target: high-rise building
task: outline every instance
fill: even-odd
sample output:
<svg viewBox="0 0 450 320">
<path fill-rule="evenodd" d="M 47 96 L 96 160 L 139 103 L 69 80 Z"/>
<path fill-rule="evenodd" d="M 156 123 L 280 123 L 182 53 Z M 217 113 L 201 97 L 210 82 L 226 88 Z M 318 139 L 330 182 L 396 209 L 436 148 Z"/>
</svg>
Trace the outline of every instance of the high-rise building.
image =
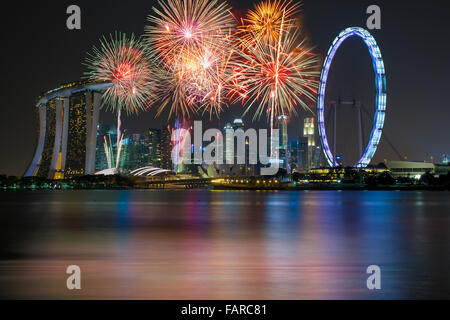
<svg viewBox="0 0 450 320">
<path fill-rule="evenodd" d="M 120 155 L 118 167 L 122 172 L 128 172 L 136 170 L 140 168 L 151 166 L 171 170 L 171 161 L 166 159 L 171 154 L 168 155 L 164 153 L 171 149 L 168 131 L 157 129 L 149 129 L 147 134 L 133 133 L 128 134 L 124 131 L 123 137 L 120 143 Z M 117 150 L 116 143 L 113 141 L 111 152 L 115 158 L 108 162 L 117 162 Z M 102 157 L 107 158 L 104 151 L 99 154 L 99 163 L 103 166 L 109 166 Z M 110 137 L 114 134 L 108 134 L 106 140 L 110 143 Z M 102 129 L 103 132 L 107 131 L 108 126 Z"/>
<path fill-rule="evenodd" d="M 150 158 L 150 166 L 169 170 L 173 170 L 171 157 L 172 153 L 172 148 L 171 133 L 168 128 L 158 129 L 151 128 L 148 132 L 148 146 Z"/>
<path fill-rule="evenodd" d="M 316 144 L 315 137 L 315 127 L 314 123 L 315 119 L 312 117 L 308 117 L 304 119 L 303 137 L 308 139 L 307 140 L 308 147 L 307 158 L 307 166 L 304 167 L 305 170 L 309 170 L 315 166 L 314 161 L 314 152 Z"/>
<path fill-rule="evenodd" d="M 224 128 L 223 133 L 223 148 L 224 154 L 223 161 L 223 165 L 218 166 L 221 175 L 248 176 L 256 175 L 257 165 L 255 164 L 250 164 L 250 158 L 257 159 L 257 149 L 251 148 L 248 138 L 245 138 L 244 143 L 244 155 L 245 159 L 244 163 L 240 163 L 238 155 L 238 143 L 242 142 L 233 135 L 227 135 L 227 130 L 232 129 L 234 133 L 240 129 L 245 132 L 245 125 L 242 119 L 234 119 L 233 123 L 227 123 Z M 227 161 L 230 157 L 234 163 L 228 165 Z M 234 149 L 230 148 L 231 145 Z"/>
<path fill-rule="evenodd" d="M 289 171 L 288 160 L 288 151 L 289 153 L 288 146 L 287 121 L 287 117 L 285 115 L 281 115 L 276 119 L 278 120 L 279 138 L 279 145 L 277 155 L 278 153 L 279 163 L 279 167 L 285 169 Z"/>
<path fill-rule="evenodd" d="M 162 159 L 161 154 L 161 142 L 162 140 L 161 129 L 148 129 L 149 141 L 150 162 L 150 166 L 160 168 Z"/>
<path fill-rule="evenodd" d="M 250 148 L 250 143 L 248 138 L 245 138 L 244 154 L 245 158 L 245 163 L 242 164 L 238 164 L 238 145 L 235 145 L 235 150 L 234 154 L 235 160 L 234 164 L 235 172 L 241 175 L 247 176 L 251 176 L 256 174 L 257 164 L 251 164 L 249 159 L 258 159 L 257 148 Z M 245 132 L 245 125 L 242 119 L 238 118 L 233 120 L 233 127 L 234 131 L 241 129 Z M 236 142 L 239 143 L 239 141 Z"/>
<path fill-rule="evenodd" d="M 173 169 L 172 158 L 172 148 L 171 133 L 169 129 L 164 127 L 161 131 L 161 164 L 160 168 L 164 169 L 171 170 Z"/>
<path fill-rule="evenodd" d="M 298 151 L 298 162 L 299 170 L 301 170 L 306 171 L 310 169 L 310 162 L 309 153 L 308 138 L 306 137 L 301 137 L 299 138 Z"/>
<path fill-rule="evenodd" d="M 144 135 L 137 133 L 135 133 L 128 136 L 123 140 L 122 145 L 121 165 L 120 168 L 126 171 L 132 171 L 141 168 L 149 166 L 151 163 L 151 155 L 149 145 L 149 139 Z"/>
<path fill-rule="evenodd" d="M 445 165 L 449 165 L 450 159 L 450 155 L 448 154 L 444 154 L 442 158 L 442 163 Z"/>
<path fill-rule="evenodd" d="M 319 168 L 323 165 L 322 164 L 321 162 L 323 158 L 322 155 L 322 148 L 319 146 L 314 146 L 312 152 L 312 161 L 311 168 Z"/>
<path fill-rule="evenodd" d="M 289 142 L 289 155 L 288 164 L 290 168 L 291 172 L 297 172 L 301 170 L 300 163 L 301 162 L 300 157 L 301 156 L 300 151 L 300 145 L 299 140 L 292 140 L 290 141 Z"/>
<path fill-rule="evenodd" d="M 229 148 L 229 146 L 233 145 L 234 139 L 234 137 L 225 133 L 230 130 L 234 130 L 233 125 L 232 127 L 231 123 L 228 123 L 224 126 L 223 131 L 223 138 L 224 142 L 223 149 L 224 152 L 223 163 L 219 168 L 222 175 L 230 175 L 233 165 L 228 163 L 226 159 L 234 159 L 234 149 Z"/>
<path fill-rule="evenodd" d="M 102 92 L 113 84 L 107 83 L 76 82 L 63 85 L 56 89 L 47 92 L 38 99 L 37 106 L 40 121 L 39 132 L 39 138 L 34 157 L 24 176 L 36 176 L 53 179 L 58 179 L 73 176 L 91 174 L 95 173 L 95 159 L 97 136 L 97 128 Z"/>
</svg>

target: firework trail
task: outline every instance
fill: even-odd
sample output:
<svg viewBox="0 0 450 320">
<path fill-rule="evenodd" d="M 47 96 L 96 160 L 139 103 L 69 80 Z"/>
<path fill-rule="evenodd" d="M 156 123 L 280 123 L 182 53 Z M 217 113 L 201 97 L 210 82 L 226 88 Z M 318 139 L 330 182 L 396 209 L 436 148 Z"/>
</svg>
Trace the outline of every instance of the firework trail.
<svg viewBox="0 0 450 320">
<path fill-rule="evenodd" d="M 120 164 L 120 160 L 122 152 L 123 146 L 123 140 L 124 136 L 123 133 L 119 133 L 118 131 L 118 142 L 119 140 L 117 147 L 116 164 L 116 169 L 118 169 Z"/>
<path fill-rule="evenodd" d="M 110 82 L 114 84 L 103 93 L 103 104 L 114 111 L 124 110 L 128 113 L 136 113 L 141 110 L 146 110 L 154 99 L 154 80 L 152 77 L 152 70 L 153 58 L 148 48 L 144 42 L 138 39 L 133 35 L 128 39 L 125 34 L 115 32 L 115 36 L 111 35 L 108 39 L 104 36 L 100 41 L 100 48 L 94 47 L 92 53 L 89 53 L 85 63 L 89 71 L 85 73 L 85 77 L 91 81 L 102 82 Z"/>
<path fill-rule="evenodd" d="M 107 139 L 105 135 L 104 138 L 104 145 L 105 155 L 107 160 L 108 168 L 109 169 L 115 168 L 118 169 L 120 164 L 120 159 L 122 151 L 123 139 L 123 134 L 120 134 L 120 138 L 118 139 L 118 143 L 116 146 L 116 156 L 114 159 L 114 151 L 111 139 L 111 135 L 109 134 Z M 109 144 L 108 142 L 109 139 Z"/>
<path fill-rule="evenodd" d="M 104 148 L 107 161 L 108 167 L 108 169 L 111 169 L 113 167 L 111 155 L 111 150 L 109 146 L 105 135 L 104 138 Z"/>
</svg>

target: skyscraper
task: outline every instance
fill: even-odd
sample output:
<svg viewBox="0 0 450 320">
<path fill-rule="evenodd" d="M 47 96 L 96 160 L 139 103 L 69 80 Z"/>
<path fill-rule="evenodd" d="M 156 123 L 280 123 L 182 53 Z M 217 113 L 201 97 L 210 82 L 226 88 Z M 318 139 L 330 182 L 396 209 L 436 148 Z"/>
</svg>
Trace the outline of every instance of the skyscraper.
<svg viewBox="0 0 450 320">
<path fill-rule="evenodd" d="M 171 133 L 169 128 L 158 129 L 152 128 L 148 130 L 148 145 L 150 160 L 150 165 L 154 167 L 170 170 L 173 170 L 171 157 L 172 149 Z"/>
<path fill-rule="evenodd" d="M 301 161 L 300 156 L 300 145 L 299 140 L 291 140 L 288 147 L 289 151 L 288 165 L 289 165 L 291 172 L 300 171 L 301 167 L 300 166 Z"/>
<path fill-rule="evenodd" d="M 307 139 L 308 148 L 307 155 L 307 162 L 305 167 L 303 169 L 308 170 L 315 166 L 314 161 L 314 155 L 316 143 L 315 140 L 315 128 L 314 123 L 315 119 L 312 117 L 306 117 L 304 120 L 303 137 Z"/>
<path fill-rule="evenodd" d="M 161 142 L 162 140 L 161 129 L 154 129 L 154 128 L 148 130 L 149 142 L 150 164 L 151 166 L 159 168 L 161 167 Z"/>
<path fill-rule="evenodd" d="M 121 168 L 127 171 L 132 171 L 141 168 L 149 166 L 151 162 L 151 155 L 149 145 L 149 139 L 144 135 L 138 133 L 134 133 L 129 135 L 124 139 L 122 149 L 121 164 Z"/>
<path fill-rule="evenodd" d="M 161 166 L 160 168 L 164 169 L 171 170 L 173 169 L 172 158 L 171 156 L 172 152 L 172 148 L 171 133 L 169 129 L 170 128 L 163 128 L 161 131 Z"/>
<path fill-rule="evenodd" d="M 223 147 L 224 153 L 224 159 L 223 157 L 224 164 L 219 168 L 222 175 L 250 176 L 255 174 L 257 165 L 250 163 L 250 158 L 257 159 L 257 149 L 250 149 L 249 141 L 246 136 L 243 142 L 239 139 L 235 139 L 235 134 L 237 130 L 241 130 L 245 133 L 245 125 L 242 119 L 238 118 L 239 119 L 234 119 L 233 123 L 227 123 L 224 128 L 223 133 L 223 139 L 224 143 Z M 240 161 L 238 154 L 239 147 L 238 144 L 244 142 L 244 153 L 245 161 Z M 227 134 L 227 130 L 233 129 L 234 134 Z M 227 159 L 232 159 L 232 164 L 227 163 Z"/>
<path fill-rule="evenodd" d="M 224 143 L 223 148 L 224 154 L 223 161 L 223 165 L 220 166 L 220 172 L 224 175 L 229 175 L 231 174 L 231 170 L 233 166 L 232 164 L 227 163 L 227 159 L 234 159 L 234 149 L 231 149 L 229 146 L 233 145 L 234 139 L 234 137 L 230 135 L 226 135 L 227 131 L 232 130 L 234 129 L 230 122 L 228 123 L 224 126 L 223 131 Z"/>
<path fill-rule="evenodd" d="M 307 171 L 310 167 L 309 162 L 310 164 L 309 155 L 308 138 L 306 137 L 301 137 L 299 138 L 298 151 L 298 162 L 299 170 Z"/>
<path fill-rule="evenodd" d="M 281 115 L 276 119 L 278 120 L 279 138 L 278 156 L 279 158 L 279 167 L 285 169 L 289 171 L 288 160 L 288 144 L 287 123 L 287 118 L 285 115 Z"/>
</svg>

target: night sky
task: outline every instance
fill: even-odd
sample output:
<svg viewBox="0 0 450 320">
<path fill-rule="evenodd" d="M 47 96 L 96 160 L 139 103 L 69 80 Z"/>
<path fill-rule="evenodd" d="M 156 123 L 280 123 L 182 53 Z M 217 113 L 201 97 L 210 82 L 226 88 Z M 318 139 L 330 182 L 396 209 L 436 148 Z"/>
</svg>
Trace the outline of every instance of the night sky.
<svg viewBox="0 0 450 320">
<path fill-rule="evenodd" d="M 382 10 L 382 29 L 370 31 L 378 43 L 386 66 L 388 97 L 385 130 L 386 135 L 398 151 L 409 160 L 423 161 L 431 156 L 439 163 L 443 153 L 450 153 L 450 140 L 448 136 L 448 124 L 450 117 L 448 93 L 450 66 L 450 27 L 444 1 L 394 1 L 304 0 L 303 12 L 304 27 L 318 54 L 325 55 L 331 43 L 340 31 L 350 26 L 365 27 L 367 18 L 366 9 L 370 4 L 378 4 Z M 57 87 L 62 83 L 79 80 L 85 70 L 81 63 L 92 46 L 98 44 L 98 38 L 115 30 L 139 35 L 143 33 L 147 15 L 151 13 L 156 1 L 129 0 L 125 1 L 100 0 L 90 1 L 59 1 L 37 1 L 24 5 L 21 1 L 10 2 L 1 19 L 2 37 L 2 74 L 0 120 L 1 147 L 0 174 L 21 175 L 32 159 L 37 141 L 37 119 L 34 111 L 36 98 L 43 92 Z M 373 109 L 373 73 L 369 54 L 362 41 L 356 38 L 344 43 L 333 62 L 328 85 L 327 100 L 340 97 L 360 100 L 369 109 Z M 357 144 L 352 145 L 356 131 L 355 116 L 348 110 L 341 112 L 338 123 L 338 143 L 342 140 L 341 152 L 350 160 Z M 124 119 L 125 126 L 131 132 L 167 125 L 167 116 L 154 119 L 155 111 Z M 66 7 L 74 3 L 82 8 L 82 30 L 69 31 L 66 27 Z M 377 163 L 387 159 L 398 160 L 398 156 L 383 137 L 373 162 Z M 232 106 L 224 113 L 220 123 L 214 121 L 209 124 L 215 127 L 242 115 L 242 106 Z M 291 118 L 289 124 L 289 138 L 294 140 L 300 133 L 302 118 L 308 114 L 301 110 L 299 118 Z M 253 5 L 253 1 L 235 1 L 230 2 L 238 15 Z M 102 122 L 111 123 L 115 120 L 111 114 L 102 113 Z M 247 127 L 251 125 L 251 116 L 245 119 Z"/>
</svg>

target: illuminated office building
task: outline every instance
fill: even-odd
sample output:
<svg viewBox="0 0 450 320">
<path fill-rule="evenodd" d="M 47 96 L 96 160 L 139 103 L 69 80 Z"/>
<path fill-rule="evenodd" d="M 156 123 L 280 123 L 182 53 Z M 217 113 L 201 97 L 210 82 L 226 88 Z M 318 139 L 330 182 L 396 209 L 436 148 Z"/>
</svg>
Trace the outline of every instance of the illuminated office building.
<svg viewBox="0 0 450 320">
<path fill-rule="evenodd" d="M 149 140 L 145 136 L 138 133 L 127 135 L 127 133 L 121 143 L 122 150 L 119 162 L 119 167 L 122 172 L 129 172 L 141 168 L 149 166 L 150 164 Z"/>
<path fill-rule="evenodd" d="M 162 137 L 161 130 L 159 129 L 149 129 L 148 131 L 149 141 L 149 145 L 148 145 L 150 157 L 150 166 L 161 168 L 162 156 Z"/>
<path fill-rule="evenodd" d="M 170 128 L 163 128 L 161 131 L 161 165 L 159 168 L 170 170 L 174 169 L 173 168 L 172 159 L 172 148 L 171 133 L 169 129 Z"/>
<path fill-rule="evenodd" d="M 107 83 L 76 82 L 63 85 L 56 89 L 47 92 L 40 97 L 36 105 L 39 115 L 39 138 L 33 159 L 24 176 L 35 176 L 52 179 L 59 179 L 72 176 L 91 174 L 95 174 L 95 159 L 97 136 L 97 127 L 101 102 L 102 92 L 113 84 Z"/>
<path fill-rule="evenodd" d="M 316 147 L 315 136 L 315 131 L 314 120 L 316 120 L 312 117 L 308 117 L 304 119 L 303 136 L 303 137 L 307 139 L 308 150 L 307 151 L 307 160 L 305 164 L 304 162 L 304 169 L 307 170 L 311 169 L 315 166 L 314 161 L 315 145 Z"/>
<path fill-rule="evenodd" d="M 444 154 L 442 158 L 442 164 L 447 165 L 449 165 L 450 159 L 450 155 L 448 154 Z"/>
<path fill-rule="evenodd" d="M 299 171 L 306 171 L 310 168 L 308 155 L 309 153 L 308 138 L 304 137 L 300 137 L 298 143 L 298 165 Z"/>
<path fill-rule="evenodd" d="M 289 154 L 288 163 L 291 172 L 298 172 L 302 170 L 302 159 L 301 144 L 300 140 L 291 140 L 290 142 L 289 140 L 288 150 Z"/>
<path fill-rule="evenodd" d="M 224 154 L 223 161 L 223 165 L 219 165 L 219 170 L 221 174 L 227 176 L 231 175 L 238 176 L 251 176 L 256 174 L 257 166 L 256 164 L 250 164 L 250 158 L 252 157 L 258 160 L 257 149 L 251 150 L 249 146 L 249 141 L 247 137 L 245 138 L 244 143 L 244 153 L 245 159 L 244 163 L 239 164 L 238 157 L 238 146 L 237 144 L 243 142 L 236 139 L 234 135 L 227 135 L 227 130 L 232 129 L 234 133 L 239 129 L 243 130 L 245 135 L 245 125 L 242 119 L 234 119 L 233 123 L 227 123 L 223 131 L 223 138 L 224 142 L 223 147 Z M 227 161 L 228 158 L 234 159 L 232 164 L 228 164 Z"/>
<path fill-rule="evenodd" d="M 323 158 L 323 154 L 321 146 L 317 145 L 313 147 L 312 154 L 312 161 L 311 168 L 318 168 L 322 167 L 323 163 L 322 162 Z"/>
<path fill-rule="evenodd" d="M 165 169 L 172 170 L 172 161 L 171 157 L 172 149 L 171 132 L 167 127 L 162 129 L 149 129 L 148 134 L 148 145 L 150 160 L 150 166 Z"/>
<path fill-rule="evenodd" d="M 288 152 L 289 154 L 288 145 L 287 123 L 287 117 L 284 115 L 282 115 L 277 118 L 278 122 L 279 136 L 279 145 L 277 155 L 278 153 L 279 161 L 279 167 L 285 169 L 289 171 L 288 160 Z"/>
<path fill-rule="evenodd" d="M 224 155 L 223 160 L 223 164 L 219 165 L 221 174 L 225 176 L 231 174 L 231 170 L 233 167 L 233 165 L 227 163 L 227 159 L 231 159 L 232 157 L 234 160 L 234 149 L 229 148 L 229 146 L 233 145 L 234 141 L 234 137 L 231 135 L 226 135 L 227 131 L 232 130 L 233 130 L 233 125 L 232 127 L 231 123 L 228 123 L 224 126 L 223 131 L 223 140 L 224 142 L 223 147 Z"/>
</svg>

